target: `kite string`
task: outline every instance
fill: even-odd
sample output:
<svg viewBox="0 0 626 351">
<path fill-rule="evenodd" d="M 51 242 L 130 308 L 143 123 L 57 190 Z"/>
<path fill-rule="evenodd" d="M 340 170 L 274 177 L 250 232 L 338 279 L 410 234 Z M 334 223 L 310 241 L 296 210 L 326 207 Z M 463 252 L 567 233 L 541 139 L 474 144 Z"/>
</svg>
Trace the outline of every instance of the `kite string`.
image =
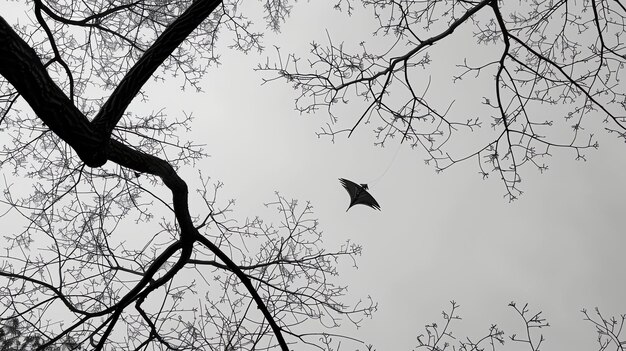
<svg viewBox="0 0 626 351">
<path fill-rule="evenodd" d="M 393 157 L 386 168 L 381 175 L 380 175 L 374 179 L 368 182 L 366 183 L 370 185 L 374 185 L 383 177 L 384 177 L 389 170 L 392 166 L 399 152 L 402 143 L 398 143 L 398 147 L 397 147 Z"/>
</svg>

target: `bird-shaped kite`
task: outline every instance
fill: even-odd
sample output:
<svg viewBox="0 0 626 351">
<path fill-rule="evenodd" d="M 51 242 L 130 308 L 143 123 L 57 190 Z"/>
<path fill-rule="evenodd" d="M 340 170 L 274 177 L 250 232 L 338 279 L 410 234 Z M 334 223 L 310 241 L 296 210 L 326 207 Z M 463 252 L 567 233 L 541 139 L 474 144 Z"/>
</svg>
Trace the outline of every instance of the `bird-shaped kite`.
<svg viewBox="0 0 626 351">
<path fill-rule="evenodd" d="M 357 184 L 347 179 L 339 178 L 340 181 L 343 186 L 350 195 L 350 204 L 346 212 L 353 206 L 359 204 L 365 205 L 375 209 L 380 210 L 380 206 L 374 198 L 369 193 L 367 184 Z"/>
</svg>

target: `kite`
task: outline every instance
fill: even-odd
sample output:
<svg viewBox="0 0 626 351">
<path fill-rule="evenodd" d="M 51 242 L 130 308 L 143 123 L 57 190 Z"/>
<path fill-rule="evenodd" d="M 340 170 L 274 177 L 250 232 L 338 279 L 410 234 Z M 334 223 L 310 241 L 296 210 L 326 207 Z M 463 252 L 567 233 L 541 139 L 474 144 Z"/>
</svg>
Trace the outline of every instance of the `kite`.
<svg viewBox="0 0 626 351">
<path fill-rule="evenodd" d="M 350 204 L 346 212 L 353 206 L 359 204 L 365 205 L 375 209 L 380 210 L 380 206 L 374 198 L 368 193 L 368 184 L 357 184 L 347 179 L 339 178 L 339 180 L 350 196 Z"/>
</svg>

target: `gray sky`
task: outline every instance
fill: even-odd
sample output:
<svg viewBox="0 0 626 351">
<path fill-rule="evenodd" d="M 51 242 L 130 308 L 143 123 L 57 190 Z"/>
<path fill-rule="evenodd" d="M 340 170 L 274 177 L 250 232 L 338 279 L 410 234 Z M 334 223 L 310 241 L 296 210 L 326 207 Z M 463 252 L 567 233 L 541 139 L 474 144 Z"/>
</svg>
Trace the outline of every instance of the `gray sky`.
<svg viewBox="0 0 626 351">
<path fill-rule="evenodd" d="M 180 108 L 188 107 L 197 113 L 197 139 L 206 142 L 211 156 L 203 169 L 226 183 L 226 191 L 234 197 L 243 213 L 258 214 L 271 213 L 258 205 L 271 198 L 275 189 L 289 197 L 312 201 L 325 233 L 325 241 L 329 246 L 350 239 L 364 244 L 364 252 L 357 271 L 345 270 L 343 275 L 356 299 L 368 293 L 379 303 L 379 311 L 355 333 L 381 350 L 409 350 L 417 345 L 415 338 L 427 323 L 441 320 L 440 310 L 447 309 L 452 298 L 462 305 L 459 312 L 464 319 L 453 329 L 456 336 L 481 337 L 492 323 L 497 323 L 508 333 L 523 333 L 521 321 L 506 304 L 513 300 L 521 304 L 528 302 L 532 311 L 541 310 L 552 326 L 543 332 L 547 338 L 543 349 L 595 350 L 596 334 L 590 324 L 582 320 L 581 308 L 599 307 L 606 317 L 626 312 L 625 288 L 626 245 L 621 218 L 625 196 L 626 162 L 624 144 L 598 130 L 601 149 L 588 155 L 588 162 L 577 162 L 570 151 L 557 151 L 548 161 L 550 169 L 544 176 L 529 168 L 523 170 L 525 195 L 511 204 L 503 198 L 504 188 L 494 176 L 483 182 L 473 161 L 458 165 L 440 175 L 423 163 L 424 153 L 402 145 L 394 161 L 397 145 L 393 144 L 383 149 L 373 147 L 372 124 L 363 126 L 350 140 L 340 137 L 334 144 L 328 139 L 318 139 L 314 134 L 328 119 L 323 111 L 314 116 L 300 116 L 293 108 L 295 93 L 287 84 L 277 83 L 259 87 L 260 75 L 246 70 L 265 58 L 226 52 L 221 68 L 211 72 L 206 79 L 206 95 L 192 96 Z M 306 53 L 306 44 L 312 40 L 324 43 L 326 27 L 332 35 L 367 39 L 372 27 L 356 16 L 349 19 L 308 3 L 299 3 L 280 36 L 266 38 L 267 45 L 279 42 L 284 51 Z M 345 177 L 362 183 L 376 178 L 387 171 L 370 190 L 382 207 L 381 212 L 358 206 L 346 213 L 348 198 L 336 178 Z M 446 95 L 447 91 L 431 91 L 431 96 Z M 488 87 L 481 95 L 492 95 L 493 88 Z M 355 106 L 353 117 L 358 116 L 362 111 Z M 462 95 L 468 92 L 457 88 L 455 94 Z"/>
<path fill-rule="evenodd" d="M 435 321 L 441 323 L 441 311 L 449 309 L 449 300 L 457 300 L 463 320 L 452 329 L 456 336 L 482 337 L 494 322 L 508 333 L 522 333 L 522 323 L 507 305 L 510 301 L 528 302 L 532 311 L 541 310 L 552 326 L 543 332 L 547 339 L 542 350 L 595 350 L 596 334 L 590 323 L 583 321 L 580 309 L 598 306 L 606 317 L 626 313 L 625 238 L 622 227 L 626 189 L 626 151 L 624 143 L 604 134 L 598 123 L 599 150 L 588 154 L 588 162 L 576 162 L 571 152 L 557 152 L 547 161 L 551 170 L 542 176 L 530 168 L 522 169 L 524 195 L 512 204 L 503 198 L 504 187 L 494 176 L 483 182 L 474 161 L 460 164 L 438 176 L 431 167 L 425 165 L 423 152 L 394 144 L 383 149 L 373 147 L 373 124 L 361 126 L 349 141 L 342 136 L 333 143 L 314 134 L 328 119 L 323 111 L 314 116 L 300 116 L 293 108 L 294 91 L 282 81 L 260 87 L 262 74 L 251 71 L 256 64 L 273 55 L 271 44 L 280 42 L 284 51 L 306 54 L 310 40 L 324 41 L 326 27 L 333 36 L 366 40 L 373 28 L 356 15 L 352 19 L 311 3 L 298 3 L 280 35 L 267 34 L 268 52 L 246 56 L 229 50 L 222 51 L 222 66 L 212 69 L 205 78 L 204 93 L 181 92 L 176 83 L 151 84 L 145 89 L 150 95 L 150 109 L 164 108 L 173 117 L 182 115 L 183 110 L 197 116 L 189 139 L 207 145 L 208 158 L 196 167 L 226 185 L 222 197 L 236 198 L 239 217 L 273 214 L 261 204 L 272 201 L 275 189 L 287 197 L 312 202 L 324 232 L 324 240 L 330 248 L 351 239 L 365 246 L 358 270 L 343 268 L 342 277 L 355 301 L 370 294 L 379 304 L 379 311 L 358 330 L 346 329 L 351 334 L 375 345 L 378 350 L 411 350 L 417 345 L 415 337 L 424 332 L 423 325 Z M 359 182 L 368 182 L 385 174 L 369 188 L 382 207 L 381 213 L 359 205 L 346 213 L 349 200 L 336 178 L 343 177 Z M 450 90 L 430 90 L 431 100 L 440 95 L 445 106 Z M 438 89 L 451 81 L 447 71 L 427 72 L 448 79 Z M 356 103 L 349 119 L 363 113 Z M 460 95 L 469 93 L 460 86 L 453 94 Z M 479 95 L 492 95 L 492 90 L 477 91 Z M 189 169 L 187 180 L 196 175 Z"/>
</svg>

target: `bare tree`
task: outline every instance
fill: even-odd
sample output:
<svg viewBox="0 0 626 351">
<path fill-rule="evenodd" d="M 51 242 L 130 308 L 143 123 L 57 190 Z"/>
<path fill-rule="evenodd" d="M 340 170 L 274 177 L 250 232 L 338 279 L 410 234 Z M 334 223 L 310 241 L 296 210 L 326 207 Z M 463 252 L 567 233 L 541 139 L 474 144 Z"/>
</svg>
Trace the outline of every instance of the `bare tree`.
<svg viewBox="0 0 626 351">
<path fill-rule="evenodd" d="M 184 130 L 190 127 L 191 116 L 175 119 L 158 112 L 145 116 L 127 110 L 148 79 L 183 75 L 186 87 L 196 87 L 208 66 L 216 62 L 215 42 L 222 31 L 234 38 L 232 46 L 245 52 L 260 48 L 259 34 L 251 31 L 249 22 L 239 11 L 238 2 L 141 0 L 116 2 L 35 0 L 30 5 L 30 22 L 12 26 L 0 17 L 0 116 L 5 141 L 0 162 L 5 171 L 12 170 L 13 178 L 5 178 L 4 202 L 11 209 L 5 215 L 23 219 L 25 230 L 6 237 L 0 268 L 0 302 L 2 319 L 20 322 L 20 333 L 40 336 L 38 348 L 43 350 L 71 337 L 80 349 L 230 350 L 291 349 L 309 344 L 322 349 L 321 339 L 346 319 L 357 324 L 377 307 L 368 299 L 349 305 L 345 298 L 345 289 L 335 278 L 340 261 L 354 266 L 362 248 L 350 242 L 335 250 L 324 249 L 311 205 L 288 200 L 277 193 L 275 201 L 266 205 L 279 210 L 278 227 L 257 218 L 241 221 L 231 215 L 233 201 L 222 201 L 217 197 L 220 185 L 199 174 L 202 185 L 195 196 L 204 204 L 191 207 L 189 189 L 178 171 L 206 155 L 200 146 L 182 139 Z M 281 2 L 266 2 L 267 22 L 276 29 L 288 9 Z"/>
<path fill-rule="evenodd" d="M 621 80 L 626 54 L 623 38 L 626 9 L 619 1 L 588 0 L 573 3 L 568 1 L 529 1 L 507 2 L 494 0 L 462 1 L 364 0 L 358 3 L 374 14 L 379 26 L 372 29 L 377 45 L 368 45 L 369 36 L 364 36 L 359 50 L 333 42 L 331 32 L 325 45 L 312 42 L 310 55 L 302 56 L 278 50 L 278 58 L 258 67 L 271 75 L 266 81 L 284 78 L 297 90 L 296 108 L 305 114 L 325 108 L 331 120 L 319 134 L 329 136 L 350 135 L 361 125 L 372 122 L 377 145 L 385 146 L 392 137 L 426 153 L 425 161 L 439 172 L 465 160 L 475 160 L 483 177 L 494 174 L 504 183 L 507 198 L 511 201 L 520 195 L 521 170 L 525 165 L 543 172 L 549 168 L 543 160 L 558 149 L 572 150 L 576 159 L 585 160 L 585 151 L 599 147 L 593 133 L 600 128 L 626 141 L 626 96 Z M 482 101 L 475 101 L 476 107 L 487 107 L 486 115 L 467 115 L 468 105 L 456 108 L 454 103 L 464 92 L 453 94 L 430 91 L 433 57 L 456 55 L 456 67 L 437 67 L 451 73 L 446 78 L 453 81 L 476 79 L 475 87 L 490 86 L 483 94 Z M 436 47 L 461 40 L 453 34 L 471 31 L 480 55 L 469 57 L 469 51 L 438 52 Z M 365 105 L 360 114 L 342 113 L 340 105 L 360 99 Z M 454 141 L 469 133 L 477 133 L 481 141 L 476 147 L 465 142 L 459 147 L 453 147 Z M 339 0 L 334 7 L 350 14 L 355 11 L 357 1 Z M 491 133 L 477 132 L 491 127 Z"/>
<path fill-rule="evenodd" d="M 541 351 L 545 339 L 543 330 L 551 326 L 543 316 L 541 311 L 537 312 L 532 311 L 526 303 L 520 308 L 514 301 L 508 304 L 514 310 L 517 320 L 521 322 L 521 327 L 518 332 L 507 334 L 495 324 L 489 326 L 485 335 L 478 337 L 456 335 L 453 331 L 455 322 L 462 320 L 459 314 L 460 305 L 456 301 L 451 301 L 450 309 L 442 312 L 442 319 L 441 323 L 434 322 L 425 326 L 424 333 L 417 336 L 417 345 L 414 350 L 442 351 L 447 349 L 468 351 L 512 349 L 504 345 L 508 341 L 516 345 L 519 349 L 533 351 Z M 621 335 L 626 317 L 622 315 L 619 320 L 614 317 L 606 319 L 599 310 L 595 307 L 595 316 L 591 317 L 586 309 L 581 311 L 585 320 L 590 322 L 598 333 L 598 350 L 610 350 L 623 351 L 626 342 Z"/>
<path fill-rule="evenodd" d="M 183 1 L 142 0 L 113 2 L 33 0 L 28 21 L 11 25 L 0 17 L 0 119 L 5 138 L 0 165 L 20 182 L 5 181 L 4 202 L 11 210 L 5 214 L 21 218 L 26 226 L 19 234 L 5 234 L 7 245 L 2 252 L 0 296 L 3 320 L 19 322 L 22 335 L 37 335 L 42 350 L 73 339 L 72 348 L 91 349 L 222 350 L 299 349 L 308 345 L 322 349 L 337 349 L 336 340 L 354 340 L 332 332 L 342 318 L 357 324 L 377 308 L 370 299 L 347 305 L 344 288 L 335 279 L 340 259 L 354 265 L 362 249 L 351 242 L 331 252 L 322 247 L 320 233 L 310 204 L 299 204 L 278 194 L 270 204 L 280 216 L 277 227 L 258 218 L 238 220 L 231 213 L 233 202 L 218 198 L 220 186 L 199 173 L 201 207 L 191 206 L 188 184 L 180 177 L 180 169 L 206 156 L 201 146 L 183 139 L 192 117 L 176 119 L 158 112 L 142 116 L 127 109 L 149 79 L 182 75 L 185 87 L 197 88 L 208 67 L 217 62 L 216 42 L 221 35 L 232 36 L 232 47 L 245 52 L 262 49 L 260 38 L 240 9 L 240 3 L 209 0 Z M 598 146 L 585 127 L 589 116 L 607 120 L 606 130 L 624 139 L 624 95 L 618 84 L 624 57 L 620 36 L 625 10 L 619 2 L 532 2 L 515 5 L 494 1 L 366 1 L 362 4 L 372 9 L 380 25 L 376 32 L 392 39 L 390 47 L 376 54 L 363 43 L 362 52 L 350 55 L 342 46 L 313 44 L 313 58 L 304 72 L 295 55 L 281 56 L 279 62 L 260 67 L 290 81 L 301 92 L 296 105 L 304 113 L 327 107 L 333 120 L 321 134 L 351 134 L 360 124 L 377 119 L 376 135 L 381 145 L 394 136 L 424 150 L 439 172 L 467 158 L 477 158 L 482 176 L 496 173 L 502 178 L 510 200 L 519 196 L 520 167 L 530 163 L 541 171 L 547 168 L 540 160 L 555 148 L 572 149 L 581 160 L 584 150 Z M 497 136 L 476 149 L 456 157 L 445 148 L 460 129 L 475 130 L 483 124 L 479 118 L 458 119 L 450 102 L 442 107 L 428 101 L 429 84 L 416 85 L 416 68 L 430 65 L 429 48 L 448 38 L 462 25 L 472 26 L 478 43 L 496 48 L 500 55 L 484 62 L 461 61 L 457 80 L 473 75 L 495 77 L 493 92 L 482 103 L 494 110 L 490 123 Z M 574 133 L 567 143 L 555 142 L 544 134 L 555 122 L 536 118 L 530 106 L 562 103 L 568 111 L 562 114 Z M 335 128 L 334 106 L 352 95 L 364 98 L 368 107 L 346 127 Z M 288 1 L 264 1 L 265 18 L 270 28 L 276 31 L 291 9 Z M 428 340 L 418 339 L 420 347 L 435 351 L 447 333 L 427 326 Z M 475 350 L 481 342 L 498 343 L 503 335 L 493 326 L 486 338 L 461 344 L 464 349 Z M 614 324 L 601 323 L 589 318 L 605 336 L 620 335 Z M 526 318 L 526 308 L 517 311 L 528 326 L 544 323 L 537 317 Z M 334 6 L 351 14 L 355 2 L 342 0 Z M 539 342 L 529 337 L 517 339 L 538 350 Z M 455 320 L 454 308 L 446 320 Z"/>
</svg>

